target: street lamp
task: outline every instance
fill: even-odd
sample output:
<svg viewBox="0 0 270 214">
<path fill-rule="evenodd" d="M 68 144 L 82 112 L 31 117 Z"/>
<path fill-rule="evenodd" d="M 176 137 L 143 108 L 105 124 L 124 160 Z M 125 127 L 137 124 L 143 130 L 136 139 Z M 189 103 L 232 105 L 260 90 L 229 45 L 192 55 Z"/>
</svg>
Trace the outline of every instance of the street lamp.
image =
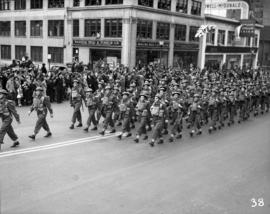
<svg viewBox="0 0 270 214">
<path fill-rule="evenodd" d="M 47 56 L 49 65 L 49 69 L 50 71 L 50 66 L 51 58 L 51 54 L 49 54 Z"/>
<path fill-rule="evenodd" d="M 160 48 L 159 57 L 160 65 L 161 63 L 161 51 L 163 50 L 161 50 L 164 45 L 164 41 L 162 40 L 160 40 L 159 43 Z"/>
</svg>

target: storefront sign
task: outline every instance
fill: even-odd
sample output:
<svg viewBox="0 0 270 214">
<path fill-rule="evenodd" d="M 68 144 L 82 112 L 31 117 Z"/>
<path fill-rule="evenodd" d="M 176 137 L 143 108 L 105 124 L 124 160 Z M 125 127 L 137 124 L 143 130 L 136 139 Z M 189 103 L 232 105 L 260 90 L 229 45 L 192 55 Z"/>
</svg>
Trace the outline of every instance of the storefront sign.
<svg viewBox="0 0 270 214">
<path fill-rule="evenodd" d="M 234 2 L 229 2 L 215 3 L 205 4 L 205 9 L 241 9 L 249 6 L 248 5 L 246 2 L 242 1 L 236 1 Z"/>
<path fill-rule="evenodd" d="M 199 49 L 199 45 L 197 44 L 188 44 L 178 43 L 174 43 L 174 49 L 180 51 L 198 51 Z"/>
<path fill-rule="evenodd" d="M 73 46 L 90 47 L 114 47 L 121 48 L 122 46 L 122 42 L 118 40 L 83 40 L 75 39 L 77 40 L 73 40 Z"/>
<path fill-rule="evenodd" d="M 255 35 L 255 27 L 256 21 L 254 20 L 248 19 L 244 19 L 239 22 L 241 22 L 240 37 L 254 37 Z"/>
<path fill-rule="evenodd" d="M 137 41 L 137 48 L 164 48 L 168 49 L 169 48 L 169 44 L 168 42 L 164 42 L 163 45 L 159 45 L 161 44 L 158 42 L 152 41 L 154 42 L 148 41 Z"/>
<path fill-rule="evenodd" d="M 258 49 L 258 48 L 242 47 L 232 47 L 216 46 L 207 46 L 206 49 L 206 53 L 251 53 L 252 50 L 256 51 L 254 52 L 256 53 Z"/>
</svg>

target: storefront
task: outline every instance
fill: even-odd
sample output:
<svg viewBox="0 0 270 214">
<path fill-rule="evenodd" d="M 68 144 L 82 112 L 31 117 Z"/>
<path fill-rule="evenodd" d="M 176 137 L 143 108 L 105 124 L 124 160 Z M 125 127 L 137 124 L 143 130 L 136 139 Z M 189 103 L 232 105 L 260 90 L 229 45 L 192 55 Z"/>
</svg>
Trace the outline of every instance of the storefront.
<svg viewBox="0 0 270 214">
<path fill-rule="evenodd" d="M 191 44 L 175 43 L 174 46 L 174 51 L 173 66 L 179 66 L 182 68 L 187 68 L 191 65 L 189 64 L 197 65 L 198 55 L 199 45 L 197 44 Z"/>
<path fill-rule="evenodd" d="M 91 67 L 96 64 L 99 60 L 102 60 L 114 66 L 121 63 L 121 59 L 122 41 L 120 40 L 93 40 L 79 39 L 75 39 L 77 40 L 73 40 L 73 57 L 78 59 L 79 61 L 83 61 L 85 65 L 86 64 L 90 63 Z"/>
<path fill-rule="evenodd" d="M 136 60 L 136 64 L 143 64 L 141 65 L 152 63 L 160 63 L 167 67 L 168 65 L 168 60 L 169 44 L 168 42 L 164 42 L 161 46 L 160 42 L 150 41 L 137 41 Z"/>
<path fill-rule="evenodd" d="M 251 56 L 253 53 L 253 55 L 257 53 L 258 48 L 245 47 L 229 46 L 207 46 L 206 49 L 206 56 L 210 55 L 213 56 L 214 54 L 218 61 L 219 56 L 225 54 L 226 60 L 226 68 L 229 69 L 236 67 L 242 67 L 248 64 L 250 65 L 250 63 L 254 64 L 255 59 L 256 58 Z"/>
<path fill-rule="evenodd" d="M 220 69 L 223 65 L 223 56 L 222 54 L 218 55 L 214 54 L 213 55 L 208 54 L 207 56 L 206 54 L 205 62 L 205 66 L 206 68 L 210 67 L 216 69 Z"/>
</svg>

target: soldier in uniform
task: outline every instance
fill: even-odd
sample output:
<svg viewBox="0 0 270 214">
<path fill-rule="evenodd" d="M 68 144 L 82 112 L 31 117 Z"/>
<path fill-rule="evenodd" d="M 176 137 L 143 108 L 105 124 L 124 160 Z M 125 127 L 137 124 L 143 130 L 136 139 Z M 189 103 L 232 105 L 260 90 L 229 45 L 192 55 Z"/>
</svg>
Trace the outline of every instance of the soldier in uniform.
<svg viewBox="0 0 270 214">
<path fill-rule="evenodd" d="M 130 125 L 132 114 L 131 115 L 133 106 L 133 104 L 130 100 L 130 96 L 129 92 L 124 92 L 121 100 L 119 105 L 119 109 L 121 113 L 122 116 L 123 114 L 123 122 L 122 131 L 118 136 L 119 139 L 122 139 L 122 136 L 125 135 L 126 137 L 130 137 L 132 135 L 130 131 L 131 129 Z"/>
<path fill-rule="evenodd" d="M 104 118 L 103 126 L 103 130 L 99 133 L 104 136 L 106 129 L 107 131 L 108 125 L 113 129 L 109 132 L 111 133 L 115 133 L 116 131 L 114 126 L 114 122 L 112 118 L 112 116 L 116 103 L 115 97 L 114 96 L 111 90 L 111 88 L 109 85 L 105 87 L 105 93 L 103 98 L 102 99 L 102 110 L 105 120 Z"/>
<path fill-rule="evenodd" d="M 85 105 L 88 109 L 89 116 L 88 117 L 86 127 L 84 130 L 86 132 L 88 132 L 88 130 L 91 125 L 92 122 L 94 126 L 91 130 L 93 130 L 91 131 L 97 130 L 97 122 L 95 117 L 95 113 L 97 108 L 97 97 L 95 97 L 93 93 L 93 89 L 91 88 L 87 88 L 85 91 Z"/>
<path fill-rule="evenodd" d="M 15 105 L 15 104 L 12 100 L 8 100 L 7 97 L 8 93 L 6 90 L 2 89 L 0 89 L 0 116 L 2 120 L 2 124 L 0 130 L 0 150 L 1 148 L 1 144 L 4 144 L 3 139 L 4 141 L 5 134 L 7 133 L 9 137 L 13 140 L 13 145 L 10 147 L 13 148 L 19 146 L 18 136 L 16 135 L 12 126 L 13 116 L 20 125 L 20 119 L 19 115 L 16 110 Z"/>
<path fill-rule="evenodd" d="M 38 119 L 35 126 L 34 133 L 34 134 L 28 137 L 34 140 L 35 140 L 36 135 L 37 135 L 41 128 L 43 128 L 48 133 L 43 137 L 49 137 L 53 134 L 51 132 L 48 124 L 46 118 L 48 110 L 49 110 L 51 117 L 53 117 L 53 109 L 52 111 L 50 100 L 48 96 L 44 96 L 43 93 L 43 88 L 39 87 L 37 87 L 36 90 L 36 95 L 33 100 L 33 105 L 32 105 L 28 114 L 30 115 L 33 110 L 34 112 L 34 109 L 37 113 Z"/>
<path fill-rule="evenodd" d="M 147 91 L 142 91 L 142 94 L 141 92 L 140 97 L 135 109 L 136 109 L 136 114 L 138 118 L 139 123 L 139 127 L 137 131 L 136 139 L 134 141 L 137 143 L 139 143 L 139 139 L 142 134 L 145 134 L 145 136 L 143 139 L 143 140 L 147 140 L 148 138 L 147 134 L 146 125 L 149 124 L 150 108 L 150 104 L 148 100 L 147 100 L 148 98 Z"/>
<path fill-rule="evenodd" d="M 153 147 L 157 139 L 159 139 L 158 144 L 162 144 L 164 142 L 162 136 L 162 132 L 164 128 L 164 124 L 166 116 L 166 108 L 165 104 L 161 102 L 161 98 L 159 95 L 155 95 L 155 100 L 153 104 L 150 109 L 151 113 L 153 117 L 154 128 L 153 129 L 153 134 L 151 142 L 149 143 L 151 147 Z"/>
<path fill-rule="evenodd" d="M 174 140 L 175 135 L 177 135 L 176 138 L 178 139 L 182 138 L 182 129 L 183 107 L 181 103 L 180 102 L 180 93 L 177 89 L 176 91 L 173 91 L 172 94 L 173 97 L 171 101 L 171 105 L 172 121 L 172 126 L 171 135 L 169 139 L 169 142 L 173 142 Z"/>
<path fill-rule="evenodd" d="M 76 120 L 80 123 L 76 126 L 78 127 L 82 127 L 82 118 L 80 109 L 82 106 L 82 100 L 85 100 L 85 96 L 83 91 L 81 87 L 79 86 L 78 82 L 79 81 L 75 79 L 73 82 L 73 87 L 71 91 L 70 100 L 70 104 L 74 109 L 71 122 L 72 122 L 70 129 L 74 129 L 74 125 L 76 121 Z"/>
<path fill-rule="evenodd" d="M 198 135 L 202 134 L 201 125 L 201 117 L 200 119 L 201 113 L 201 106 L 199 100 L 199 94 L 194 94 L 194 98 L 193 101 L 190 106 L 189 109 L 190 116 L 191 128 L 190 136 L 192 137 L 195 134 L 195 130 L 197 130 L 197 135 Z"/>
</svg>

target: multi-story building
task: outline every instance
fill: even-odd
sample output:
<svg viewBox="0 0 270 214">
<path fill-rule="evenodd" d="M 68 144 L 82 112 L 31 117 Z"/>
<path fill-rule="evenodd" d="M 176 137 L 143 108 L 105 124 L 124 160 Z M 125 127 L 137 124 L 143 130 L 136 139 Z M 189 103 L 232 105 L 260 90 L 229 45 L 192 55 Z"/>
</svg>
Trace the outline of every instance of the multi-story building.
<svg viewBox="0 0 270 214">
<path fill-rule="evenodd" d="M 11 59 L 22 59 L 26 54 L 36 63 L 49 62 L 59 64 L 64 64 L 72 61 L 74 56 L 85 63 L 91 63 L 104 58 L 111 62 L 134 66 L 137 62 L 146 63 L 160 61 L 165 65 L 197 63 L 199 51 L 199 40 L 195 36 L 197 30 L 204 20 L 204 0 L 72 0 L 0 0 L 0 29 L 1 63 L 10 63 Z"/>
<path fill-rule="evenodd" d="M 257 52 L 253 58 L 254 45 L 256 50 L 260 35 L 260 26 L 256 26 L 256 33 L 257 37 L 236 39 L 234 32 L 242 22 L 238 20 L 210 15 L 205 15 L 205 0 L 0 0 L 0 64 L 9 64 L 12 59 L 20 60 L 26 55 L 36 63 L 66 64 L 71 62 L 74 58 L 93 65 L 97 60 L 104 59 L 114 66 L 119 63 L 132 67 L 138 63 L 160 62 L 166 66 L 172 66 L 176 65 L 187 66 L 192 63 L 198 65 L 201 69 L 205 65 L 215 61 L 221 65 L 226 63 L 228 68 L 235 63 L 241 67 L 249 62 L 256 66 Z M 218 26 L 215 31 L 200 39 L 195 37 L 197 30 L 203 24 L 209 24 Z"/>
</svg>

